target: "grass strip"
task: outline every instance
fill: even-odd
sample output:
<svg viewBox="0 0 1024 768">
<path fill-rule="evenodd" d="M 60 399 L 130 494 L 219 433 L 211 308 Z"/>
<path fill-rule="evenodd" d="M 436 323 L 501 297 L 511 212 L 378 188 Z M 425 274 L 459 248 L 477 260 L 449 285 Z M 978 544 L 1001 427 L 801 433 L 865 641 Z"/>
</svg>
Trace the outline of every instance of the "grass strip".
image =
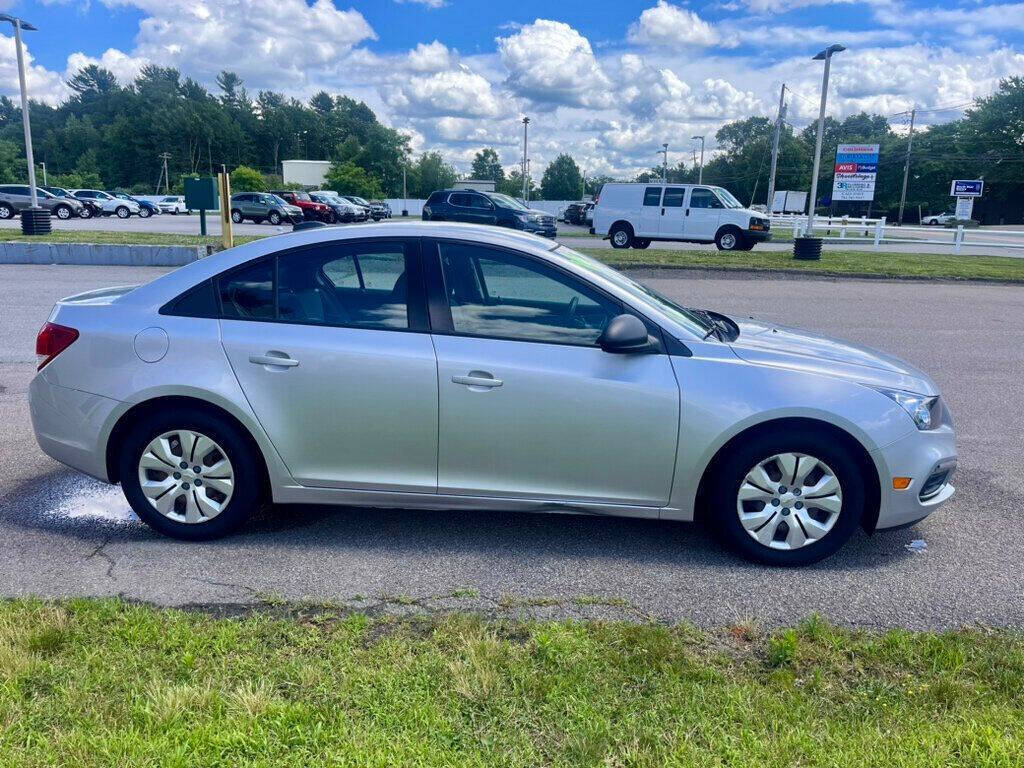
<svg viewBox="0 0 1024 768">
<path fill-rule="evenodd" d="M 869 633 L 838 629 L 814 617 L 795 628 L 764 632 L 747 623 L 709 633 L 692 627 L 626 623 L 492 621 L 466 613 L 418 618 L 373 618 L 323 606 L 271 606 L 233 619 L 106 600 L 55 602 L 19 600 L 0 602 L 0 766 L 59 766 L 390 766 L 405 765 L 532 766 L 543 765 L 827 767 L 1019 766 L 1024 747 L 1024 636 L 1016 632 L 972 630 L 935 634 L 900 631 Z"/>
</svg>

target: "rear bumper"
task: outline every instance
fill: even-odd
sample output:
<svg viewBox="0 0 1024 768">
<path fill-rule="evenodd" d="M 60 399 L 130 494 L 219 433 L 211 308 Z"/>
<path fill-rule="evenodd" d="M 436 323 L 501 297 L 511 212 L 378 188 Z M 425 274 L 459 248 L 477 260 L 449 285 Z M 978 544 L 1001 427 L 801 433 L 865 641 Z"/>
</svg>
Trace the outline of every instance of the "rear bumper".
<svg viewBox="0 0 1024 768">
<path fill-rule="evenodd" d="M 951 427 L 944 426 L 934 430 L 914 432 L 872 453 L 880 474 L 881 497 L 877 529 L 896 528 L 908 525 L 925 518 L 954 495 L 956 489 L 950 482 L 957 465 L 955 434 Z M 938 473 L 947 473 L 939 486 L 921 497 L 922 490 L 930 478 Z M 892 488 L 892 477 L 911 477 L 911 484 L 907 489 L 897 491 Z"/>
<path fill-rule="evenodd" d="M 42 375 L 37 375 L 29 385 L 29 404 L 33 429 L 38 443 L 46 454 L 60 462 L 109 483 L 106 464 L 106 442 L 114 413 L 122 404 L 116 400 L 48 383 Z"/>
</svg>

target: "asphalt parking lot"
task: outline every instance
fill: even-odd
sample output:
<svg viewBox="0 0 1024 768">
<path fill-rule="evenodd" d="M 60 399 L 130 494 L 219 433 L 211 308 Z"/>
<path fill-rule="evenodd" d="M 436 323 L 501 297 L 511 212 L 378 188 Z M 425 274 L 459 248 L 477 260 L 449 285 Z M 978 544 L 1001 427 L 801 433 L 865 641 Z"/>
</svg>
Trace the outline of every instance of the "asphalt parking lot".
<svg viewBox="0 0 1024 768">
<path fill-rule="evenodd" d="M 270 509 L 239 535 L 217 542 L 189 545 L 157 536 L 135 519 L 117 490 L 66 470 L 40 452 L 31 433 L 25 391 L 34 372 L 33 338 L 57 297 L 92 288 L 150 280 L 164 270 L 141 268 L 0 265 L 0 419 L 5 426 L 0 446 L 0 591 L 5 595 L 117 595 L 171 605 L 251 602 L 271 598 L 324 600 L 362 609 L 404 612 L 459 607 L 492 613 L 689 621 L 711 626 L 752 618 L 768 624 L 787 623 L 816 612 L 839 623 L 873 627 L 947 628 L 971 624 L 1024 626 L 1024 538 L 1020 534 L 1024 496 L 1024 381 L 1024 293 L 1019 286 L 879 281 L 774 278 L 663 270 L 639 274 L 657 289 L 685 303 L 769 319 L 841 336 L 900 355 L 929 372 L 941 386 L 958 424 L 960 459 L 955 500 L 915 528 L 868 537 L 859 532 L 839 554 L 814 568 L 776 571 L 737 560 L 697 526 L 672 523 L 587 517 L 460 512 L 454 513 L 296 507 Z M 928 548 L 916 552 L 906 546 L 919 538 Z"/>
</svg>

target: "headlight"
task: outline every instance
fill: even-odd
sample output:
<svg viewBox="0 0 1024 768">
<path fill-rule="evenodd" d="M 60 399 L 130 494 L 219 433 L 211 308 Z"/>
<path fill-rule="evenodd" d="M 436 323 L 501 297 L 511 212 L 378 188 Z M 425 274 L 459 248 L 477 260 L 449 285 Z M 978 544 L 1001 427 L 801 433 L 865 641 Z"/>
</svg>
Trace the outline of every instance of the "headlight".
<svg viewBox="0 0 1024 768">
<path fill-rule="evenodd" d="M 928 430 L 940 426 L 941 418 L 936 418 L 935 407 L 939 401 L 939 396 L 928 396 L 902 390 L 872 387 L 877 391 L 889 398 L 903 408 L 913 421 L 919 430 Z"/>
</svg>

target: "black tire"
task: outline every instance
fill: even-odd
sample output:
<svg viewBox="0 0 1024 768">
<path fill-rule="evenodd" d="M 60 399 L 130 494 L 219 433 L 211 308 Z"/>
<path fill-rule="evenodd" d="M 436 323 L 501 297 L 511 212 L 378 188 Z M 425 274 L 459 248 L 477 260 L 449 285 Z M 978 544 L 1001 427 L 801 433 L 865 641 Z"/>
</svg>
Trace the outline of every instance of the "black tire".
<svg viewBox="0 0 1024 768">
<path fill-rule="evenodd" d="M 260 458 L 253 449 L 248 438 L 237 425 L 221 417 L 199 410 L 172 409 L 140 421 L 130 429 L 124 440 L 119 461 L 119 475 L 123 491 L 129 503 L 140 518 L 156 531 L 177 539 L 192 541 L 202 541 L 222 537 L 238 529 L 264 501 L 264 487 L 260 467 Z M 224 509 L 214 517 L 199 523 L 178 522 L 160 513 L 152 506 L 142 490 L 138 474 L 138 463 L 150 441 L 167 432 L 186 429 L 193 430 L 209 437 L 221 447 L 231 463 L 234 473 L 233 492 Z M 188 491 L 195 494 L 195 487 Z"/>
<path fill-rule="evenodd" d="M 860 465 L 842 443 L 826 431 L 803 428 L 760 433 L 748 440 L 741 440 L 720 463 L 710 485 L 708 518 L 715 531 L 726 545 L 747 559 L 775 566 L 801 566 L 816 562 L 836 552 L 850 537 L 860 524 L 864 513 L 866 480 Z M 841 486 L 842 505 L 831 529 L 818 540 L 795 549 L 774 549 L 759 542 L 743 527 L 737 508 L 737 499 L 740 487 L 751 468 L 777 454 L 791 452 L 816 457 L 832 469 Z M 787 524 L 796 517 L 787 517 Z"/>
<path fill-rule="evenodd" d="M 171 213 L 172 215 L 177 216 L 179 213 L 179 211 L 175 209 L 171 211 Z"/>
<path fill-rule="evenodd" d="M 643 250 L 649 247 L 652 241 L 648 238 L 634 238 L 633 240 L 632 247 L 635 249 L 639 249 Z"/>
<path fill-rule="evenodd" d="M 68 220 L 72 218 L 73 212 L 69 206 L 65 205 L 59 205 L 54 209 L 54 213 L 57 218 L 61 220 Z"/>
<path fill-rule="evenodd" d="M 238 224 L 243 222 L 244 218 L 239 210 L 231 210 L 231 218 L 232 222 Z"/>
<path fill-rule="evenodd" d="M 14 208 L 6 203 L 0 203 L 0 219 L 4 219 L 4 220 L 12 218 L 14 215 Z"/>
<path fill-rule="evenodd" d="M 275 226 L 279 225 L 282 221 L 282 216 L 276 211 L 271 211 L 267 218 L 270 224 Z"/>
<path fill-rule="evenodd" d="M 721 251 L 730 251 L 743 250 L 743 245 L 745 241 L 741 231 L 735 227 L 728 226 L 720 229 L 716 236 L 715 241 L 716 247 Z"/>
<path fill-rule="evenodd" d="M 139 216 L 141 218 L 148 218 L 153 214 L 148 208 L 140 207 Z"/>
<path fill-rule="evenodd" d="M 633 242 L 633 229 L 629 224 L 620 222 L 613 225 L 609 233 L 609 238 L 613 248 L 620 249 L 629 248 Z"/>
<path fill-rule="evenodd" d="M 92 209 L 87 206 L 83 206 L 82 210 L 79 213 L 79 218 L 84 219 L 89 219 L 93 217 L 93 213 Z"/>
<path fill-rule="evenodd" d="M 115 210 L 115 214 L 118 218 L 122 219 L 126 219 L 130 218 L 131 214 L 130 209 L 126 206 L 118 206 Z"/>
</svg>

